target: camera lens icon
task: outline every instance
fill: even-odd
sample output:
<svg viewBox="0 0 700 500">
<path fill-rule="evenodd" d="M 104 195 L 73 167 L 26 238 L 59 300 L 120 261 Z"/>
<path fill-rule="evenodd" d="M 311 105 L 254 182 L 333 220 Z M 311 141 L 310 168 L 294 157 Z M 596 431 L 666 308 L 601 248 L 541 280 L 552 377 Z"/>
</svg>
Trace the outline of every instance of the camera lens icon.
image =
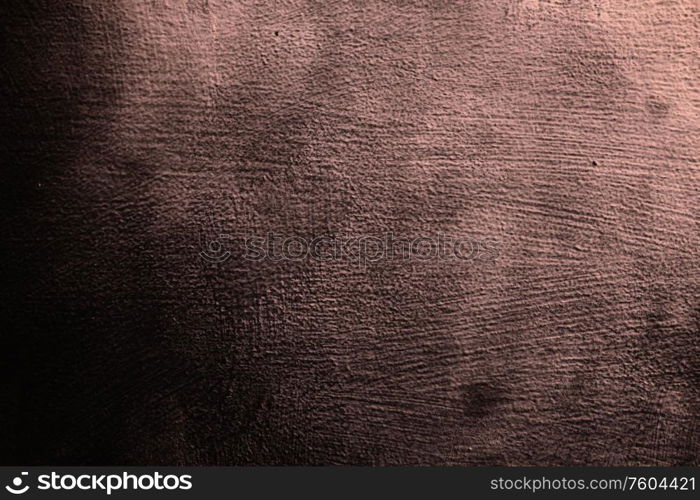
<svg viewBox="0 0 700 500">
<path fill-rule="evenodd" d="M 224 245 L 221 240 L 225 240 L 230 239 L 230 235 L 225 234 L 221 234 L 218 239 L 207 242 L 202 242 L 205 243 L 205 250 L 201 251 L 199 255 L 205 260 L 211 263 L 223 263 L 231 256 L 231 252 L 225 249 Z"/>
<path fill-rule="evenodd" d="M 29 472 L 21 472 L 21 476 L 14 477 L 12 481 L 12 485 L 6 485 L 6 490 L 13 494 L 22 494 L 29 490 L 29 485 L 22 486 L 23 480 L 23 476 L 27 476 Z"/>
</svg>

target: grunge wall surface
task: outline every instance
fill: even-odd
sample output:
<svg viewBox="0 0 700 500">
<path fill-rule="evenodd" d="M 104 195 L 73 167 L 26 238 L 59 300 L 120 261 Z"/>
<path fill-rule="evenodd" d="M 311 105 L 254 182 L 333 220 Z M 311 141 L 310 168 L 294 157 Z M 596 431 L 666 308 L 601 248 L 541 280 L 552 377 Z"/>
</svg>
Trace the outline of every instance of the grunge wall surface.
<svg viewBox="0 0 700 500">
<path fill-rule="evenodd" d="M 235 464 L 698 465 L 700 461 L 700 88 L 700 7 L 695 0 L 251 1 L 12 1 L 2 1 L 2 229 L 0 355 L 0 457 L 5 464 Z M 211 242 L 222 234 L 238 238 L 272 233 L 307 238 L 392 234 L 431 238 L 438 234 L 492 241 L 496 258 L 483 260 L 422 259 L 250 261 L 233 250 L 228 259 L 212 262 L 199 253 L 224 251 Z"/>
</svg>

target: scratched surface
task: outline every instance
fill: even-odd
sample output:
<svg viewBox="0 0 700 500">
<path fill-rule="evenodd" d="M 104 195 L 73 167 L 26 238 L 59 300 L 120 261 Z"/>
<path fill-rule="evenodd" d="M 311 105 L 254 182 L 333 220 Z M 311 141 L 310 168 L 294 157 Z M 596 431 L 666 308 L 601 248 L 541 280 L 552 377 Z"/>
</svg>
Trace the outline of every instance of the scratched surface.
<svg viewBox="0 0 700 500">
<path fill-rule="evenodd" d="M 675 465 L 700 463 L 700 149 L 700 5 L 693 0 L 276 1 L 12 1 L 1 2 L 3 85 L 1 324 L 0 339 L 0 456 L 5 464 L 260 464 Z M 438 233 L 498 241 L 495 261 L 379 261 L 364 265 L 346 261 L 251 262 L 235 255 L 221 263 L 206 262 L 198 254 L 212 234 L 263 235 L 271 231 L 284 235 L 348 237 L 384 233 L 431 237 Z"/>
</svg>

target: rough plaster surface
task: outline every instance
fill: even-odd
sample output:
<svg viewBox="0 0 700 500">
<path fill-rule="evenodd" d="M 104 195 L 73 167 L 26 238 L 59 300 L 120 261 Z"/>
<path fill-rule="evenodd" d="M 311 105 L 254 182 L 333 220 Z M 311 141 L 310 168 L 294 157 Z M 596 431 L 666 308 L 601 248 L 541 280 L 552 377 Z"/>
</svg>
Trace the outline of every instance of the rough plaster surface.
<svg viewBox="0 0 700 500">
<path fill-rule="evenodd" d="M 700 175 L 698 163 L 700 139 L 700 7 L 695 0 L 501 1 L 84 1 L 3 1 L 1 11 L 4 135 L 2 155 L 2 282 L 0 456 L 4 463 L 101 464 L 322 464 L 671 465 L 700 463 Z M 498 257 L 490 262 L 380 261 L 365 266 L 346 261 L 252 262 L 236 257 L 215 265 L 197 255 L 212 234 L 259 235 L 272 231 L 285 235 L 445 234 L 497 240 Z"/>
</svg>

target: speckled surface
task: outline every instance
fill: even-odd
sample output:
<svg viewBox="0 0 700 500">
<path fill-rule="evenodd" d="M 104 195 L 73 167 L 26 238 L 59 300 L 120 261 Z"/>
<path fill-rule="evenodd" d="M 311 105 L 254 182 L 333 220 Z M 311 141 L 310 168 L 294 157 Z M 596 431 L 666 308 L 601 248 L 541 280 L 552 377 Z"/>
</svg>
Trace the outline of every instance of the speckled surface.
<svg viewBox="0 0 700 500">
<path fill-rule="evenodd" d="M 227 2 L 218 0 L 85 2 L 5 1 L 0 8 L 4 47 L 0 65 L 3 80 L 2 229 L 0 356 L 0 456 L 6 464 L 281 464 L 698 465 L 700 460 L 700 175 L 698 164 L 700 141 L 700 8 L 696 1 L 330 1 Z M 217 264 L 198 255 L 212 234 L 261 235 L 272 231 L 283 235 L 348 237 L 387 233 L 433 238 L 436 233 L 497 241 L 498 256 L 491 261 L 377 261 L 366 265 L 345 261 L 250 262 L 235 255 Z"/>
</svg>

